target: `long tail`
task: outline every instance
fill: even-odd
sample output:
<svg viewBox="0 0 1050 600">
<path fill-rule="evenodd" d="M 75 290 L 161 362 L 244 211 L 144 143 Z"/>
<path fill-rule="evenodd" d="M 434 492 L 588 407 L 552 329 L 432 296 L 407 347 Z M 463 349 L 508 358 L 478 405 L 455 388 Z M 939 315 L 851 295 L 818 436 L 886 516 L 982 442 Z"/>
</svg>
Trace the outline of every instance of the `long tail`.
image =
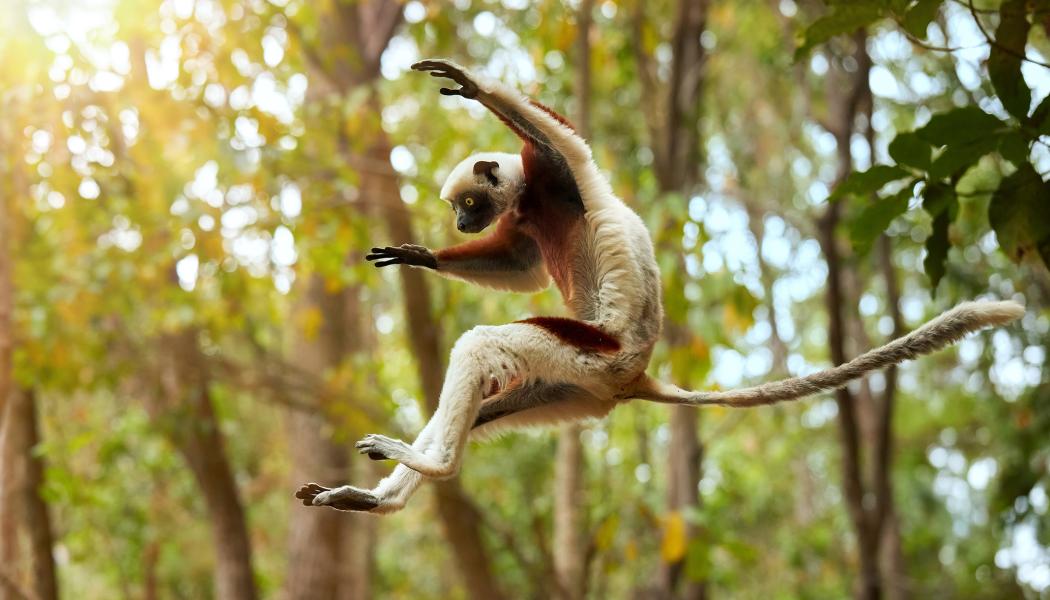
<svg viewBox="0 0 1050 600">
<path fill-rule="evenodd" d="M 844 364 L 802 377 L 789 378 L 744 389 L 710 392 L 688 391 L 646 376 L 640 379 L 632 397 L 666 403 L 702 405 L 714 404 L 735 407 L 747 407 L 763 405 L 801 398 L 823 391 L 839 388 L 869 372 L 885 368 L 943 348 L 959 340 L 968 333 L 988 327 L 1006 324 L 1023 316 L 1024 307 L 1013 301 L 981 301 L 963 303 L 935 318 L 914 331 L 883 346 L 872 350 Z"/>
</svg>

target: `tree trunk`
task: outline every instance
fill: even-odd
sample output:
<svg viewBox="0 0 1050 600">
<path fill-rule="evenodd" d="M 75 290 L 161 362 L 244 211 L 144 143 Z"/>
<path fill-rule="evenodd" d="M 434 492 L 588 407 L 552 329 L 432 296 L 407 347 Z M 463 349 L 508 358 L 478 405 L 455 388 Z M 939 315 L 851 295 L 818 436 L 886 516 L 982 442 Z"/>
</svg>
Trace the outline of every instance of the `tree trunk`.
<svg viewBox="0 0 1050 600">
<path fill-rule="evenodd" d="M 349 44 L 355 51 L 346 60 L 320 60 L 308 42 L 304 41 L 311 70 L 330 92 L 341 93 L 362 86 L 373 86 L 379 75 L 380 57 L 403 19 L 401 3 L 392 0 L 375 0 L 365 3 L 338 4 L 324 16 L 315 43 Z M 434 482 L 437 510 L 452 551 L 453 559 L 471 598 L 497 599 L 502 597 L 491 569 L 481 538 L 479 515 L 464 493 L 457 479 Z M 429 290 L 422 274 L 417 269 L 400 269 L 411 347 L 418 366 L 421 385 L 428 411 L 436 410 L 444 372 L 443 358 L 437 325 L 430 312 Z M 369 105 L 375 118 L 375 127 L 368 130 L 371 139 L 354 141 L 353 148 L 369 147 L 365 161 L 371 167 L 360 170 L 362 197 L 373 199 L 379 204 L 383 220 L 392 239 L 402 242 L 413 240 L 409 214 L 401 200 L 396 175 L 389 165 L 390 145 L 380 123 L 381 106 L 374 92 Z M 352 158 L 348 143 L 341 148 L 344 161 Z"/>
<path fill-rule="evenodd" d="M 33 390 L 19 390 L 12 396 L 12 427 L 22 430 L 18 438 L 24 441 L 21 451 L 23 466 L 23 487 L 24 524 L 28 534 L 32 569 L 32 587 L 38 600 L 58 600 L 58 589 L 53 554 L 53 531 L 48 507 L 41 495 L 44 479 L 44 459 L 33 452 L 40 441 L 36 397 Z"/>
<path fill-rule="evenodd" d="M 584 529 L 583 451 L 580 436 L 583 427 L 574 424 L 561 427 L 556 455 L 554 482 L 554 508 L 553 565 L 558 584 L 557 588 L 565 600 L 579 600 L 585 596 L 584 543 L 582 538 Z"/>
<path fill-rule="evenodd" d="M 12 392 L 12 382 L 14 335 L 13 309 L 14 301 L 12 238 L 14 231 L 13 222 L 16 205 L 14 201 L 16 194 L 10 192 L 16 184 L 12 181 L 0 182 L 0 426 L 6 413 L 5 406 Z M 13 175 L 5 169 L 0 171 L 6 180 Z M 17 170 L 20 163 L 16 160 L 10 160 Z M 0 139 L 7 147 L 6 135 L 2 135 Z"/>
<path fill-rule="evenodd" d="M 370 561 L 361 562 L 351 551 L 356 549 L 370 555 L 371 549 L 362 546 L 368 516 L 295 505 L 289 526 L 289 564 L 283 592 L 286 599 L 303 599 L 368 598 L 370 594 L 367 584 Z M 322 320 L 316 331 L 296 331 L 295 363 L 302 369 L 323 380 L 326 370 L 338 368 L 351 352 L 350 341 L 364 339 L 358 303 L 358 289 L 350 287 L 334 292 L 326 291 L 323 277 L 314 274 L 307 282 L 308 287 L 304 298 L 296 312 L 298 318 L 316 310 Z M 331 488 L 351 480 L 349 443 L 334 439 L 335 428 L 325 416 L 324 406 L 319 405 L 316 413 L 293 412 L 289 416 L 289 435 L 293 466 L 291 477 L 296 486 L 305 481 L 316 481 Z M 302 319 L 296 318 L 296 330 L 302 330 Z"/>
<path fill-rule="evenodd" d="M 707 0 L 679 0 L 671 43 L 672 55 L 668 79 L 662 93 L 656 88 L 658 68 L 645 47 L 643 1 L 636 4 L 631 30 L 633 47 L 641 80 L 648 96 L 664 99 L 654 110 L 646 111 L 654 159 L 653 167 L 661 194 L 678 193 L 687 198 L 695 189 L 701 161 L 700 144 L 700 102 L 703 88 L 705 53 L 699 39 L 705 28 L 709 4 Z M 690 407 L 672 407 L 670 416 L 669 469 L 667 504 L 669 511 L 681 513 L 699 504 L 698 488 L 702 451 L 698 433 L 698 413 Z M 682 581 L 684 558 L 665 565 L 660 574 L 661 595 L 670 598 L 697 599 L 705 596 L 705 587 L 701 581 Z M 681 324 L 685 316 L 668 314 L 665 323 L 668 344 L 673 348 L 688 346 L 691 335 Z M 691 526 L 687 529 L 687 539 L 692 539 L 696 529 Z M 684 272 L 684 259 L 679 257 L 680 272 Z M 661 110 L 663 119 L 654 116 Z M 678 373 L 679 381 L 688 384 Z"/>
<path fill-rule="evenodd" d="M 891 367 L 885 371 L 885 385 L 876 417 L 875 439 L 872 444 L 875 461 L 875 484 L 877 496 L 881 496 L 884 514 L 882 537 L 881 570 L 884 589 L 889 600 L 907 600 L 910 594 L 899 521 L 896 513 L 891 476 L 893 446 L 892 423 L 896 399 L 897 379 L 897 367 Z M 884 234 L 879 239 L 878 248 L 881 268 L 886 290 L 886 301 L 893 324 L 890 339 L 898 337 L 905 331 L 899 305 L 900 293 L 896 275 L 892 262 L 892 250 L 889 237 Z"/>
<path fill-rule="evenodd" d="M 24 503 L 21 489 L 24 485 L 25 473 L 22 447 L 26 444 L 22 439 L 23 429 L 18 419 L 16 403 L 9 400 L 5 405 L 0 434 L 0 571 L 0 575 L 12 583 L 21 582 L 20 572 L 22 565 L 19 554 L 19 525 L 23 520 Z M 7 600 L 18 597 L 13 589 L 0 585 L 0 600 Z"/>
<path fill-rule="evenodd" d="M 243 510 L 219 425 L 214 412 L 204 360 L 197 345 L 196 332 L 189 330 L 167 337 L 158 350 L 163 362 L 160 373 L 163 407 L 156 402 L 149 402 L 150 413 L 162 423 L 177 414 L 179 421 L 165 428 L 169 438 L 186 461 L 205 499 L 216 555 L 215 596 L 222 600 L 253 600 L 257 597 L 252 568 L 250 540 Z"/>
<path fill-rule="evenodd" d="M 445 535 L 451 547 L 454 561 L 467 588 L 469 596 L 478 600 L 498 599 L 503 597 L 493 573 L 481 539 L 480 522 L 477 512 L 464 493 L 458 478 L 433 482 L 438 511 Z M 438 326 L 431 313 L 429 287 L 419 269 L 403 268 L 399 270 L 405 304 L 405 311 L 411 349 L 417 364 L 420 381 L 428 412 L 433 413 L 437 408 L 444 372 L 444 353 L 440 346 Z M 395 173 L 392 169 L 366 171 L 362 173 L 362 187 L 365 197 L 374 198 L 380 205 L 387 230 L 392 241 L 408 243 L 415 240 L 410 221 L 410 216 L 400 196 Z M 370 151 L 370 158 L 380 164 L 388 164 L 390 148 L 384 133 L 380 132 Z M 377 98 L 373 100 L 374 114 L 380 114 Z"/>
<path fill-rule="evenodd" d="M 47 506 L 40 494 L 44 477 L 43 459 L 33 453 L 39 441 L 35 396 L 32 390 L 17 389 L 10 397 L 6 407 L 0 456 L 0 565 L 1 575 L 19 588 L 0 586 L 0 599 L 30 597 L 39 600 L 56 600 L 58 596 L 54 561 L 52 553 L 53 540 L 51 520 Z"/>
<path fill-rule="evenodd" d="M 879 550 L 882 539 L 882 529 L 888 509 L 888 481 L 887 464 L 880 452 L 889 450 L 887 445 L 875 450 L 873 460 L 884 462 L 874 470 L 880 480 L 871 493 L 876 502 L 867 504 L 862 461 L 862 433 L 859 422 L 856 399 L 848 387 L 835 391 L 842 453 L 843 493 L 857 540 L 860 577 L 856 589 L 857 598 L 868 600 L 881 598 L 883 590 L 879 566 Z M 836 137 L 839 162 L 837 181 L 842 182 L 852 169 L 853 160 L 850 142 L 855 129 L 855 120 L 864 102 L 872 101 L 867 77 L 872 63 L 866 49 L 866 32 L 858 32 L 853 38 L 858 69 L 851 76 L 834 70 L 828 80 L 829 105 L 832 112 L 831 133 Z M 829 351 L 834 365 L 844 364 L 848 359 L 846 348 L 846 320 L 842 310 L 847 303 L 843 253 L 837 237 L 837 228 L 840 218 L 841 203 L 831 203 L 819 223 L 819 239 L 828 267 L 828 277 L 825 302 L 829 318 L 828 335 Z M 889 414 L 882 423 L 888 436 Z M 841 77 L 848 81 L 836 81 Z"/>
<path fill-rule="evenodd" d="M 584 487 L 584 456 L 580 436 L 583 429 L 579 424 L 567 424 L 560 427 L 554 473 L 554 494 L 553 515 L 554 527 L 553 566 L 559 592 L 565 600 L 578 600 L 584 598 L 586 591 L 585 552 L 584 531 L 586 527 L 586 497 Z M 591 70 L 590 60 L 591 54 L 590 38 L 592 18 L 593 0 L 582 0 L 577 13 L 577 27 L 576 114 L 575 123 L 577 131 L 585 139 L 589 137 L 590 126 Z"/>
</svg>

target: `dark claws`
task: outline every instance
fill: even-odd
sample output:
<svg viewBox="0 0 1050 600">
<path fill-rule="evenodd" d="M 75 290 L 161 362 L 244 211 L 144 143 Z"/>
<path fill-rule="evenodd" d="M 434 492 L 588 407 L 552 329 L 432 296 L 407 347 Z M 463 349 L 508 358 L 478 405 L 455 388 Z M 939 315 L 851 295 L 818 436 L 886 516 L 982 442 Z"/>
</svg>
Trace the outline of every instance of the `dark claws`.
<svg viewBox="0 0 1050 600">
<path fill-rule="evenodd" d="M 302 486 L 295 494 L 295 498 L 302 500 L 302 503 L 306 506 L 313 506 L 312 502 L 315 497 L 322 492 L 329 491 L 329 488 L 327 488 L 315 483 L 309 483 Z"/>
<path fill-rule="evenodd" d="M 406 244 L 399 247 L 373 248 L 370 253 L 365 256 L 366 261 L 375 261 L 376 267 L 383 267 L 396 264 L 403 264 L 433 268 L 437 267 L 437 260 L 428 248 L 410 244 Z"/>
<path fill-rule="evenodd" d="M 411 68 L 418 71 L 430 72 L 431 76 L 449 79 L 461 85 L 460 89 L 443 88 L 439 90 L 442 95 L 451 96 L 459 96 L 469 99 L 476 98 L 479 90 L 477 85 L 464 69 L 450 62 L 441 60 L 425 60 L 413 64 Z"/>
<path fill-rule="evenodd" d="M 379 505 L 379 500 L 371 493 L 367 491 L 354 489 L 344 497 L 326 504 L 332 508 L 344 511 L 370 511 Z M 295 497 L 303 501 L 304 506 L 313 506 L 313 499 L 322 492 L 330 491 L 330 489 L 315 483 L 308 483 L 303 486 L 295 493 Z"/>
</svg>

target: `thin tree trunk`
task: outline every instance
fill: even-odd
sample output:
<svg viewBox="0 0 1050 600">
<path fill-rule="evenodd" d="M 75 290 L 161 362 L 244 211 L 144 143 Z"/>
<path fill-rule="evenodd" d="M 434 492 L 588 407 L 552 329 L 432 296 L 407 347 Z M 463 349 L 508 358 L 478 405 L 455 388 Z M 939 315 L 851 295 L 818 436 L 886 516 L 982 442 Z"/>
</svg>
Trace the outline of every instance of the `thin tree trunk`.
<svg viewBox="0 0 1050 600">
<path fill-rule="evenodd" d="M 53 541 L 52 527 L 48 508 L 40 494 L 44 477 L 43 459 L 33 453 L 39 441 L 35 396 L 32 390 L 17 389 L 11 395 L 6 406 L 0 457 L 0 567 L 10 583 L 20 587 L 0 586 L 0 599 L 30 597 L 36 600 L 56 600 L 58 596 L 54 561 L 52 553 Z"/>
<path fill-rule="evenodd" d="M 373 85 L 379 75 L 379 59 L 402 19 L 401 5 L 391 0 L 377 0 L 367 3 L 339 5 L 320 30 L 320 39 L 353 44 L 358 60 L 344 61 L 311 60 L 310 68 L 328 82 L 330 89 L 344 91 L 355 87 Z M 462 490 L 458 479 L 434 482 L 437 510 L 457 568 L 471 598 L 502 599 L 481 539 L 479 515 Z M 437 325 L 430 312 L 429 290 L 422 273 L 415 269 L 399 269 L 404 295 L 410 343 L 416 362 L 427 409 L 431 412 L 436 410 L 444 373 L 444 366 Z M 372 129 L 373 136 L 366 160 L 379 168 L 362 170 L 360 185 L 363 197 L 374 199 L 380 205 L 381 217 L 392 239 L 405 243 L 414 239 L 407 209 L 401 200 L 396 175 L 389 165 L 390 144 L 381 126 Z M 373 94 L 370 105 L 377 122 L 382 109 L 377 95 Z"/>
<path fill-rule="evenodd" d="M 19 525 L 23 520 L 24 504 L 21 489 L 24 485 L 25 473 L 22 448 L 24 444 L 22 437 L 23 429 L 20 425 L 17 413 L 18 408 L 15 402 L 8 401 L 5 407 L 0 434 L 0 566 L 4 571 L 3 575 L 15 581 L 21 582 L 21 570 L 22 562 L 19 555 Z M 14 597 L 15 591 L 0 586 L 0 600 L 7 600 Z"/>
<path fill-rule="evenodd" d="M 584 530 L 583 511 L 585 502 L 583 486 L 584 457 L 580 436 L 583 427 L 574 424 L 563 426 L 559 435 L 556 456 L 554 482 L 554 532 L 553 565 L 558 584 L 557 588 L 566 600 L 577 600 L 583 598 L 585 593 L 583 534 Z"/>
<path fill-rule="evenodd" d="M 558 584 L 557 588 L 565 600 L 578 600 L 584 597 L 586 592 L 584 533 L 586 526 L 585 520 L 586 498 L 584 487 L 584 456 L 580 436 L 583 429 L 577 424 L 567 424 L 560 428 L 554 474 L 554 502 L 553 509 L 554 531 L 553 567 Z M 590 135 L 591 68 L 590 62 L 591 52 L 590 38 L 592 18 L 593 0 L 582 0 L 577 12 L 576 99 L 576 129 L 585 140 Z"/>
<path fill-rule="evenodd" d="M 756 244 L 757 260 L 766 303 L 769 314 L 768 319 L 771 329 L 770 344 L 772 348 L 773 360 L 772 376 L 783 376 L 787 374 L 787 359 L 788 349 L 780 335 L 778 328 L 774 299 L 774 290 L 775 276 L 762 255 L 762 248 L 765 234 L 764 217 L 764 211 L 753 199 L 747 198 L 742 202 L 748 215 L 748 225 Z"/>
<path fill-rule="evenodd" d="M 253 600 L 257 597 L 252 568 L 250 540 L 243 509 L 212 402 L 204 360 L 197 345 L 196 331 L 188 330 L 166 338 L 160 350 L 163 362 L 161 366 L 161 384 L 164 406 L 151 402 L 151 410 L 155 418 L 163 419 L 174 411 L 180 413 L 179 423 L 166 429 L 170 439 L 186 461 L 204 497 L 210 523 L 216 556 L 215 589 L 216 597 L 223 600 Z"/>
<path fill-rule="evenodd" d="M 52 551 L 53 543 L 53 530 L 48 507 L 41 495 L 44 479 L 44 459 L 33 451 L 40 442 L 36 397 L 34 390 L 18 390 L 10 401 L 16 408 L 12 412 L 15 421 L 11 424 L 23 430 L 20 436 L 25 443 L 22 449 L 22 458 L 24 465 L 23 494 L 25 526 L 28 534 L 32 569 L 32 587 L 38 600 L 56 600 L 59 596 Z"/>
<path fill-rule="evenodd" d="M 6 413 L 5 406 L 12 392 L 14 333 L 13 311 L 14 301 L 13 262 L 12 254 L 13 243 L 12 239 L 14 231 L 13 222 L 16 205 L 13 200 L 17 195 L 14 173 L 4 169 L 0 171 L 8 181 L 0 182 L 0 426 Z M 0 131 L 0 140 L 6 148 L 10 144 L 5 131 Z M 18 171 L 20 162 L 12 159 L 9 164 L 15 165 L 13 171 Z M 17 145 L 11 150 L 18 151 Z"/>
<path fill-rule="evenodd" d="M 860 577 L 856 589 L 857 598 L 868 600 L 880 598 L 882 593 L 878 560 L 881 524 L 866 507 L 861 454 L 862 445 L 855 399 L 848 387 L 835 391 L 842 453 L 843 491 L 857 538 Z M 835 117 L 831 121 L 837 144 L 839 163 L 837 181 L 842 181 L 852 169 L 853 159 L 850 143 L 855 127 L 855 120 L 862 102 L 869 97 L 868 78 L 871 62 L 865 47 L 867 33 L 859 32 L 854 38 L 858 68 L 845 84 L 830 76 L 828 81 L 831 109 Z M 843 258 L 836 232 L 840 217 L 841 203 L 831 203 L 819 223 L 819 238 L 828 268 L 828 279 L 825 298 L 826 309 L 829 316 L 828 336 L 829 350 L 833 364 L 838 365 L 847 361 L 845 332 L 846 322 L 843 313 L 845 291 Z"/>
<path fill-rule="evenodd" d="M 289 600 L 369 597 L 368 575 L 362 571 L 362 563 L 350 552 L 355 548 L 369 553 L 370 549 L 361 547 L 367 516 L 296 505 L 289 523 L 289 560 L 283 594 Z M 323 380 L 326 370 L 338 368 L 351 352 L 350 340 L 364 340 L 357 289 L 352 287 L 333 292 L 326 291 L 323 277 L 314 274 L 308 279 L 305 297 L 295 312 L 296 339 L 295 363 L 305 371 Z M 333 436 L 335 427 L 325 416 L 324 406 L 314 413 L 295 411 L 289 414 L 289 434 L 293 466 L 291 477 L 294 482 L 315 481 L 328 486 L 338 486 L 350 479 L 350 449 L 347 441 L 338 441 Z M 315 312 L 321 318 L 315 331 L 302 331 L 308 314 Z"/>
<path fill-rule="evenodd" d="M 654 157 L 654 170 L 660 191 L 664 193 L 679 193 L 686 197 L 695 190 L 701 160 L 700 145 L 700 101 L 703 88 L 705 53 L 699 39 L 705 28 L 709 4 L 707 0 L 679 0 L 671 43 L 672 55 L 668 79 L 662 95 L 663 119 L 654 116 L 659 109 L 646 111 Z M 670 512 L 683 512 L 699 503 L 698 488 L 702 451 L 698 433 L 698 414 L 694 409 L 679 406 L 671 408 L 670 425 L 671 430 L 667 505 Z M 631 30 L 633 47 L 640 78 L 649 97 L 662 97 L 656 83 L 658 70 L 653 57 L 648 54 L 644 40 L 644 2 L 638 2 L 633 17 Z M 659 585 L 664 596 L 691 600 L 705 597 L 705 585 L 699 581 L 682 581 L 684 558 L 666 565 L 661 569 Z M 667 315 L 666 326 L 668 343 L 673 347 L 687 345 L 691 336 L 675 319 L 676 315 Z M 687 538 L 692 540 L 696 529 L 691 526 L 687 530 Z M 680 258 L 679 265 L 684 273 L 684 261 Z"/>
<path fill-rule="evenodd" d="M 463 491 L 458 478 L 433 482 L 438 512 L 441 518 L 445 535 L 451 547 L 454 561 L 471 598 L 483 600 L 504 598 L 494 576 L 481 538 L 480 518 Z M 407 327 L 412 352 L 417 364 L 421 387 L 429 414 L 436 410 L 444 374 L 444 353 L 440 347 L 438 326 L 431 313 L 429 288 L 422 272 L 417 269 L 401 268 L 399 272 L 404 296 Z M 373 198 L 380 204 L 385 224 L 391 239 L 400 242 L 410 242 L 415 240 L 408 211 L 402 201 L 394 171 L 377 171 L 362 172 L 362 187 L 366 197 Z M 379 132 L 369 155 L 380 164 L 387 164 L 390 148 L 384 134 Z M 379 114 L 377 98 L 372 108 Z"/>
<path fill-rule="evenodd" d="M 898 373 L 896 367 L 891 367 L 885 371 L 885 388 L 882 394 L 877 417 L 876 438 L 874 444 L 876 494 L 880 496 L 884 518 L 882 525 L 882 552 L 881 556 L 883 588 L 890 600 L 907 600 L 910 594 L 899 521 L 896 513 L 891 476 L 893 447 L 892 424 L 895 405 Z M 900 291 L 892 261 L 892 250 L 889 237 L 884 234 L 879 239 L 878 249 L 881 269 L 886 288 L 886 299 L 893 326 L 890 338 L 896 338 L 903 334 L 904 326 L 899 304 Z"/>
</svg>

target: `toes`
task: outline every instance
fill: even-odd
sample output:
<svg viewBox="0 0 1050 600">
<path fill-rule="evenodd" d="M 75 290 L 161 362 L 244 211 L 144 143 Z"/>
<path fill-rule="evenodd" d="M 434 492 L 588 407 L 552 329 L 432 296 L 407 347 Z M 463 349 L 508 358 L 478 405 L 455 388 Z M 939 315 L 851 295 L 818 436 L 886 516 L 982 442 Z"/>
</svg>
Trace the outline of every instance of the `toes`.
<svg viewBox="0 0 1050 600">
<path fill-rule="evenodd" d="M 356 444 L 356 448 L 360 454 L 367 454 L 370 459 L 375 460 L 384 460 L 389 458 L 385 452 L 375 446 L 375 444 L 369 442 L 361 441 Z"/>
<path fill-rule="evenodd" d="M 309 506 L 313 505 L 315 500 L 319 495 L 329 491 L 329 488 L 324 487 L 314 483 L 309 483 L 302 486 L 295 494 L 295 498 L 302 500 L 304 505 Z"/>
</svg>

